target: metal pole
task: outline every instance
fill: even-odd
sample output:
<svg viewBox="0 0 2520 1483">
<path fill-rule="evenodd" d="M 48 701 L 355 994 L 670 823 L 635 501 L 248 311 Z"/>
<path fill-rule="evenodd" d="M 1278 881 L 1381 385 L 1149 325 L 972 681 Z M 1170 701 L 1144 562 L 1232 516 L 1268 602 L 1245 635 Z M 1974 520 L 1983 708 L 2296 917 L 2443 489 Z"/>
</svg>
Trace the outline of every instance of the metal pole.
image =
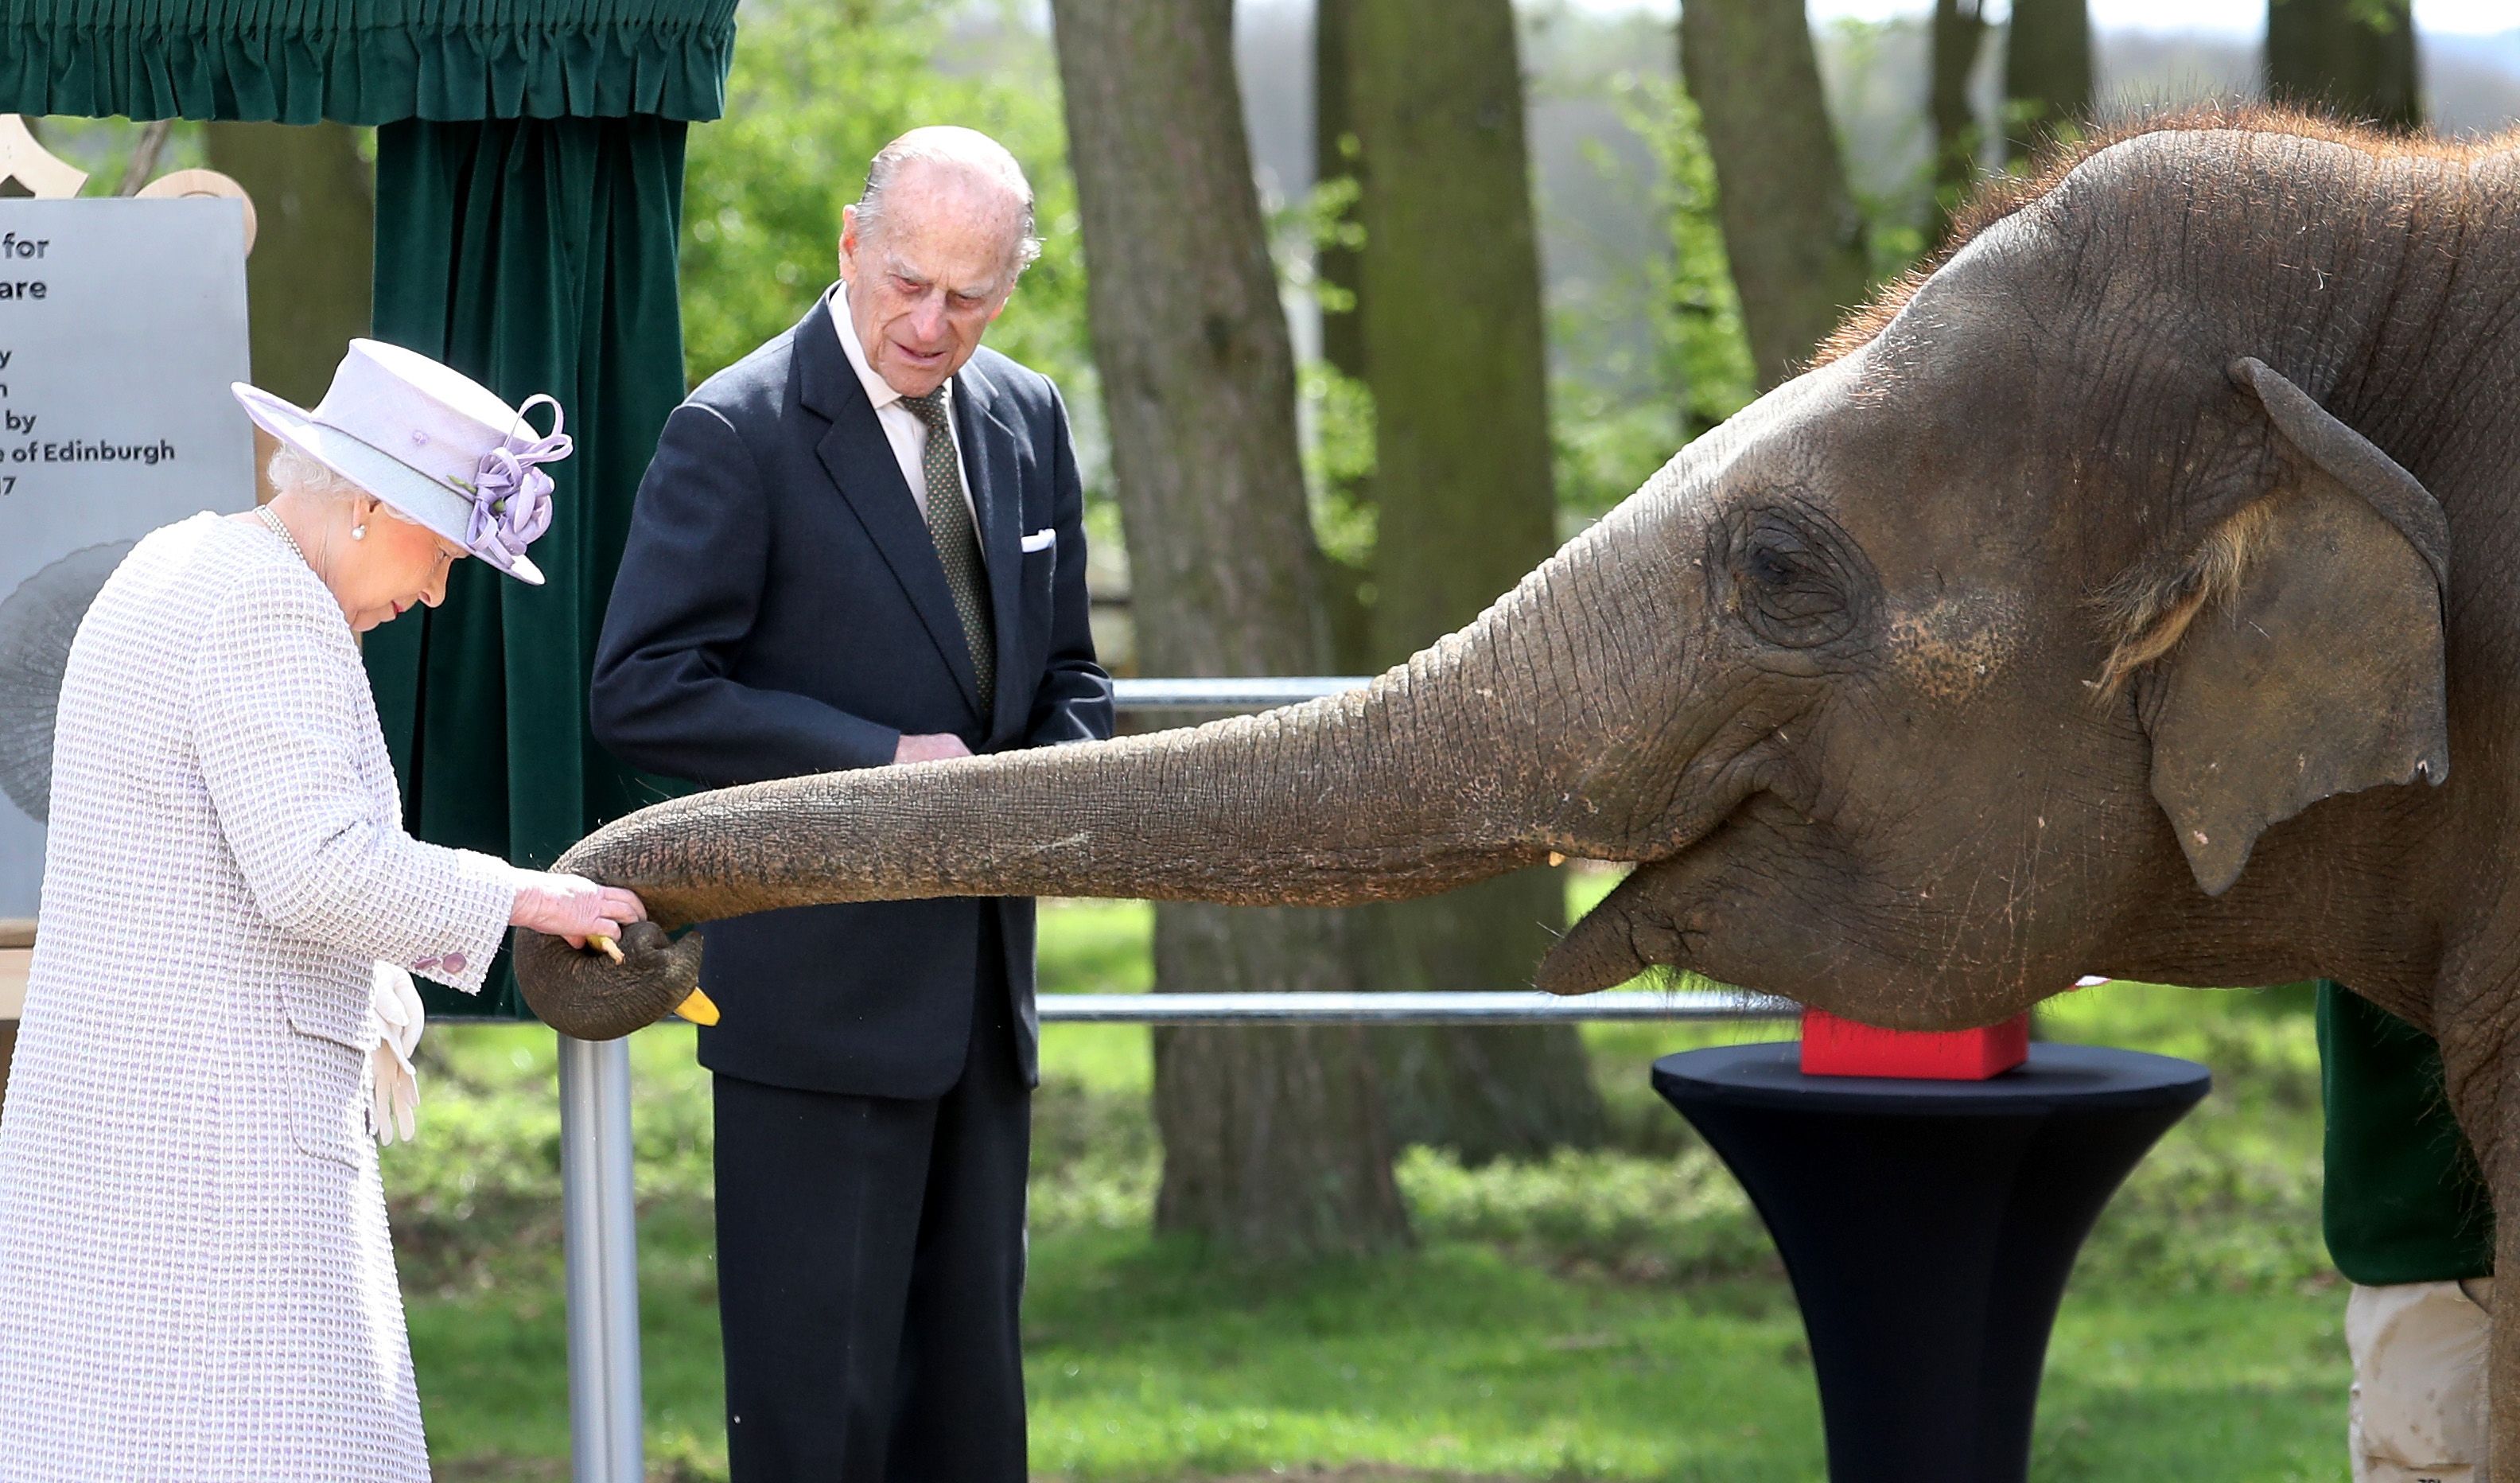
<svg viewBox="0 0 2520 1483">
<path fill-rule="evenodd" d="M 1112 1023 L 1214 1026 L 1243 1024 L 1369 1025 L 1500 1025 L 1626 1021 L 1659 1022 L 1792 1018 L 1801 1008 L 1788 1000 L 1745 993 L 1706 991 L 1610 991 L 1576 997 L 1501 992 L 1384 992 L 1351 993 L 1259 992 L 1134 994 L 1052 994 L 1038 999 L 1042 1023 Z"/>
<path fill-rule="evenodd" d="M 1122 679 L 1114 682 L 1116 708 L 1131 713 L 1187 710 L 1258 710 L 1305 701 L 1357 689 L 1371 683 L 1371 676 L 1332 677 L 1256 677 L 1210 679 Z"/>
<path fill-rule="evenodd" d="M 559 1035 L 563 1233 L 573 1483 L 641 1483 L 644 1477 L 642 1390 L 632 1175 L 632 1151 L 627 1041 L 588 1042 Z"/>
</svg>

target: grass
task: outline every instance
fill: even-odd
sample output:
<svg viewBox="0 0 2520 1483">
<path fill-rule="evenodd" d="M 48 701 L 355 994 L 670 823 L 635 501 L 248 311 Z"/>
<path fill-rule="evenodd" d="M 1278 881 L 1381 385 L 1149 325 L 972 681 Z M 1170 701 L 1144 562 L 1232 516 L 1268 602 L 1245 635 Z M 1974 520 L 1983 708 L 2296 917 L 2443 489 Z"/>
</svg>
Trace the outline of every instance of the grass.
<svg viewBox="0 0 2520 1483">
<path fill-rule="evenodd" d="M 1819 1480 L 1822 1475 L 1818 1410 L 1798 1318 L 1771 1247 L 1736 1186 L 1645 1084 L 1644 1067 L 1670 1050 L 1784 1034 L 1777 1025 L 1591 1026 L 1585 1037 L 1618 1135 L 1611 1148 L 1471 1171 L 1422 1148 L 1401 1164 L 1420 1248 L 1399 1258 L 1249 1271 L 1148 1232 L 1158 1151 L 1147 1112 L 1148 1035 L 1130 1027 L 1052 1026 L 1039 1100 L 1027 1332 L 1036 1473 L 1078 1483 L 1300 1476 L 1376 1479 Z M 2088 1244 L 2052 1344 L 2033 1465 L 2044 1480 L 2329 1480 L 2343 1477 L 2341 1297 L 2318 1241 L 2318 1069 L 2306 997 L 2113 985 L 2070 996 L 2042 1011 L 2041 1034 L 2187 1055 L 2216 1069 L 2217 1092 L 2139 1167 Z M 553 1058 L 548 1033 L 522 1026 L 447 1028 L 432 1035 L 422 1142 L 384 1154 L 424 1407 L 442 1477 L 479 1480 L 563 1478 L 566 1431 Z M 652 1030 L 635 1038 L 646 1393 L 652 1476 L 701 1480 L 725 1475 L 709 1217 L 707 1088 L 686 1030 Z M 1139 903 L 1056 903 L 1045 909 L 1043 983 L 1053 991 L 1144 989 L 1150 912 Z"/>
</svg>

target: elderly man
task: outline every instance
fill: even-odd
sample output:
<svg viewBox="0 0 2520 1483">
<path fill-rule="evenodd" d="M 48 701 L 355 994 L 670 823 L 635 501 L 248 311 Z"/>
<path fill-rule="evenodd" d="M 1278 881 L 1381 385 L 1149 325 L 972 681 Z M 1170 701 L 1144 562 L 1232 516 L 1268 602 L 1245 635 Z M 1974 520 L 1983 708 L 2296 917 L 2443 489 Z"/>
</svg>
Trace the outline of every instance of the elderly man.
<svg viewBox="0 0 2520 1483">
<path fill-rule="evenodd" d="M 592 699 L 596 736 L 632 765 L 712 786 L 1099 739 L 1110 734 L 1112 693 L 1089 640 L 1080 482 L 1062 400 L 1049 381 L 979 345 L 1034 253 L 1031 189 L 1005 149 L 965 128 L 920 128 L 881 150 L 837 244 L 840 280 L 794 327 L 705 382 L 670 416 L 642 487 L 598 653 Z M 699 1034 L 699 1059 L 714 1072 L 719 1276 L 732 1473 L 735 1479 L 1019 1483 L 1027 1474 L 1018 1327 L 1031 1087 L 1037 1082 L 1031 901 L 955 899 L 811 908 L 763 914 L 710 927 L 706 973 L 724 1020 Z"/>
</svg>

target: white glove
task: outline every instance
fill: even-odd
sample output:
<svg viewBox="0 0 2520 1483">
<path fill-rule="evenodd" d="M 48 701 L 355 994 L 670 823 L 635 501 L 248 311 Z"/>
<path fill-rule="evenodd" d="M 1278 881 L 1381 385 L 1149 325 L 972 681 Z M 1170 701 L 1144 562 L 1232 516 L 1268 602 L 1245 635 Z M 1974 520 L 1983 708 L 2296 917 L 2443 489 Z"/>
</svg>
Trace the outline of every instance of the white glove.
<svg viewBox="0 0 2520 1483">
<path fill-rule="evenodd" d="M 373 975 L 371 1019 L 378 1038 L 370 1053 L 372 1099 L 370 1110 L 371 1127 L 381 1146 L 414 1140 L 419 1094 L 416 1070 L 410 1057 L 424 1031 L 424 1009 L 410 973 L 397 966 L 379 961 Z"/>
</svg>

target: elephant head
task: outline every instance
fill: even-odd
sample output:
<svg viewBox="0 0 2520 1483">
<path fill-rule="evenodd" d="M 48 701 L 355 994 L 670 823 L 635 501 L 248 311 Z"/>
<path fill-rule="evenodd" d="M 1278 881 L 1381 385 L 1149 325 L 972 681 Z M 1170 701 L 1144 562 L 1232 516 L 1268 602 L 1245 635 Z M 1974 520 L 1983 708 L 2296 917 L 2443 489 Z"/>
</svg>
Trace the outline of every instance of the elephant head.
<svg viewBox="0 0 2520 1483">
<path fill-rule="evenodd" d="M 2355 828 L 2361 868 L 2418 814 L 2449 767 L 2445 666 L 2451 525 L 2425 484 L 2349 424 L 2376 389 L 2356 366 L 2389 279 L 2301 182 L 2387 191 L 2352 145 L 2259 132 L 2158 130 L 2095 150 L 1997 209 L 1942 266 L 1858 318 L 1823 362 L 1698 440 L 1465 628 L 1355 694 L 1186 731 L 986 758 L 809 777 L 695 795 L 640 811 L 590 835 L 561 865 L 642 892 L 661 928 L 806 903 L 965 894 L 1108 895 L 1247 903 L 1338 904 L 1430 893 L 1559 854 L 1637 867 L 1538 968 L 1543 988 L 1586 992 L 1669 965 L 1892 1026 L 1940 1027 L 1993 1021 L 2093 971 L 2214 982 L 2298 976 L 2318 945 L 2302 915 L 2345 910 L 2311 822 L 2382 793 L 2399 798 Z M 644 930 L 619 968 L 528 937 L 518 966 L 534 1008 L 572 1034 L 615 1035 L 665 1012 L 697 980 L 698 942 Z"/>
</svg>

